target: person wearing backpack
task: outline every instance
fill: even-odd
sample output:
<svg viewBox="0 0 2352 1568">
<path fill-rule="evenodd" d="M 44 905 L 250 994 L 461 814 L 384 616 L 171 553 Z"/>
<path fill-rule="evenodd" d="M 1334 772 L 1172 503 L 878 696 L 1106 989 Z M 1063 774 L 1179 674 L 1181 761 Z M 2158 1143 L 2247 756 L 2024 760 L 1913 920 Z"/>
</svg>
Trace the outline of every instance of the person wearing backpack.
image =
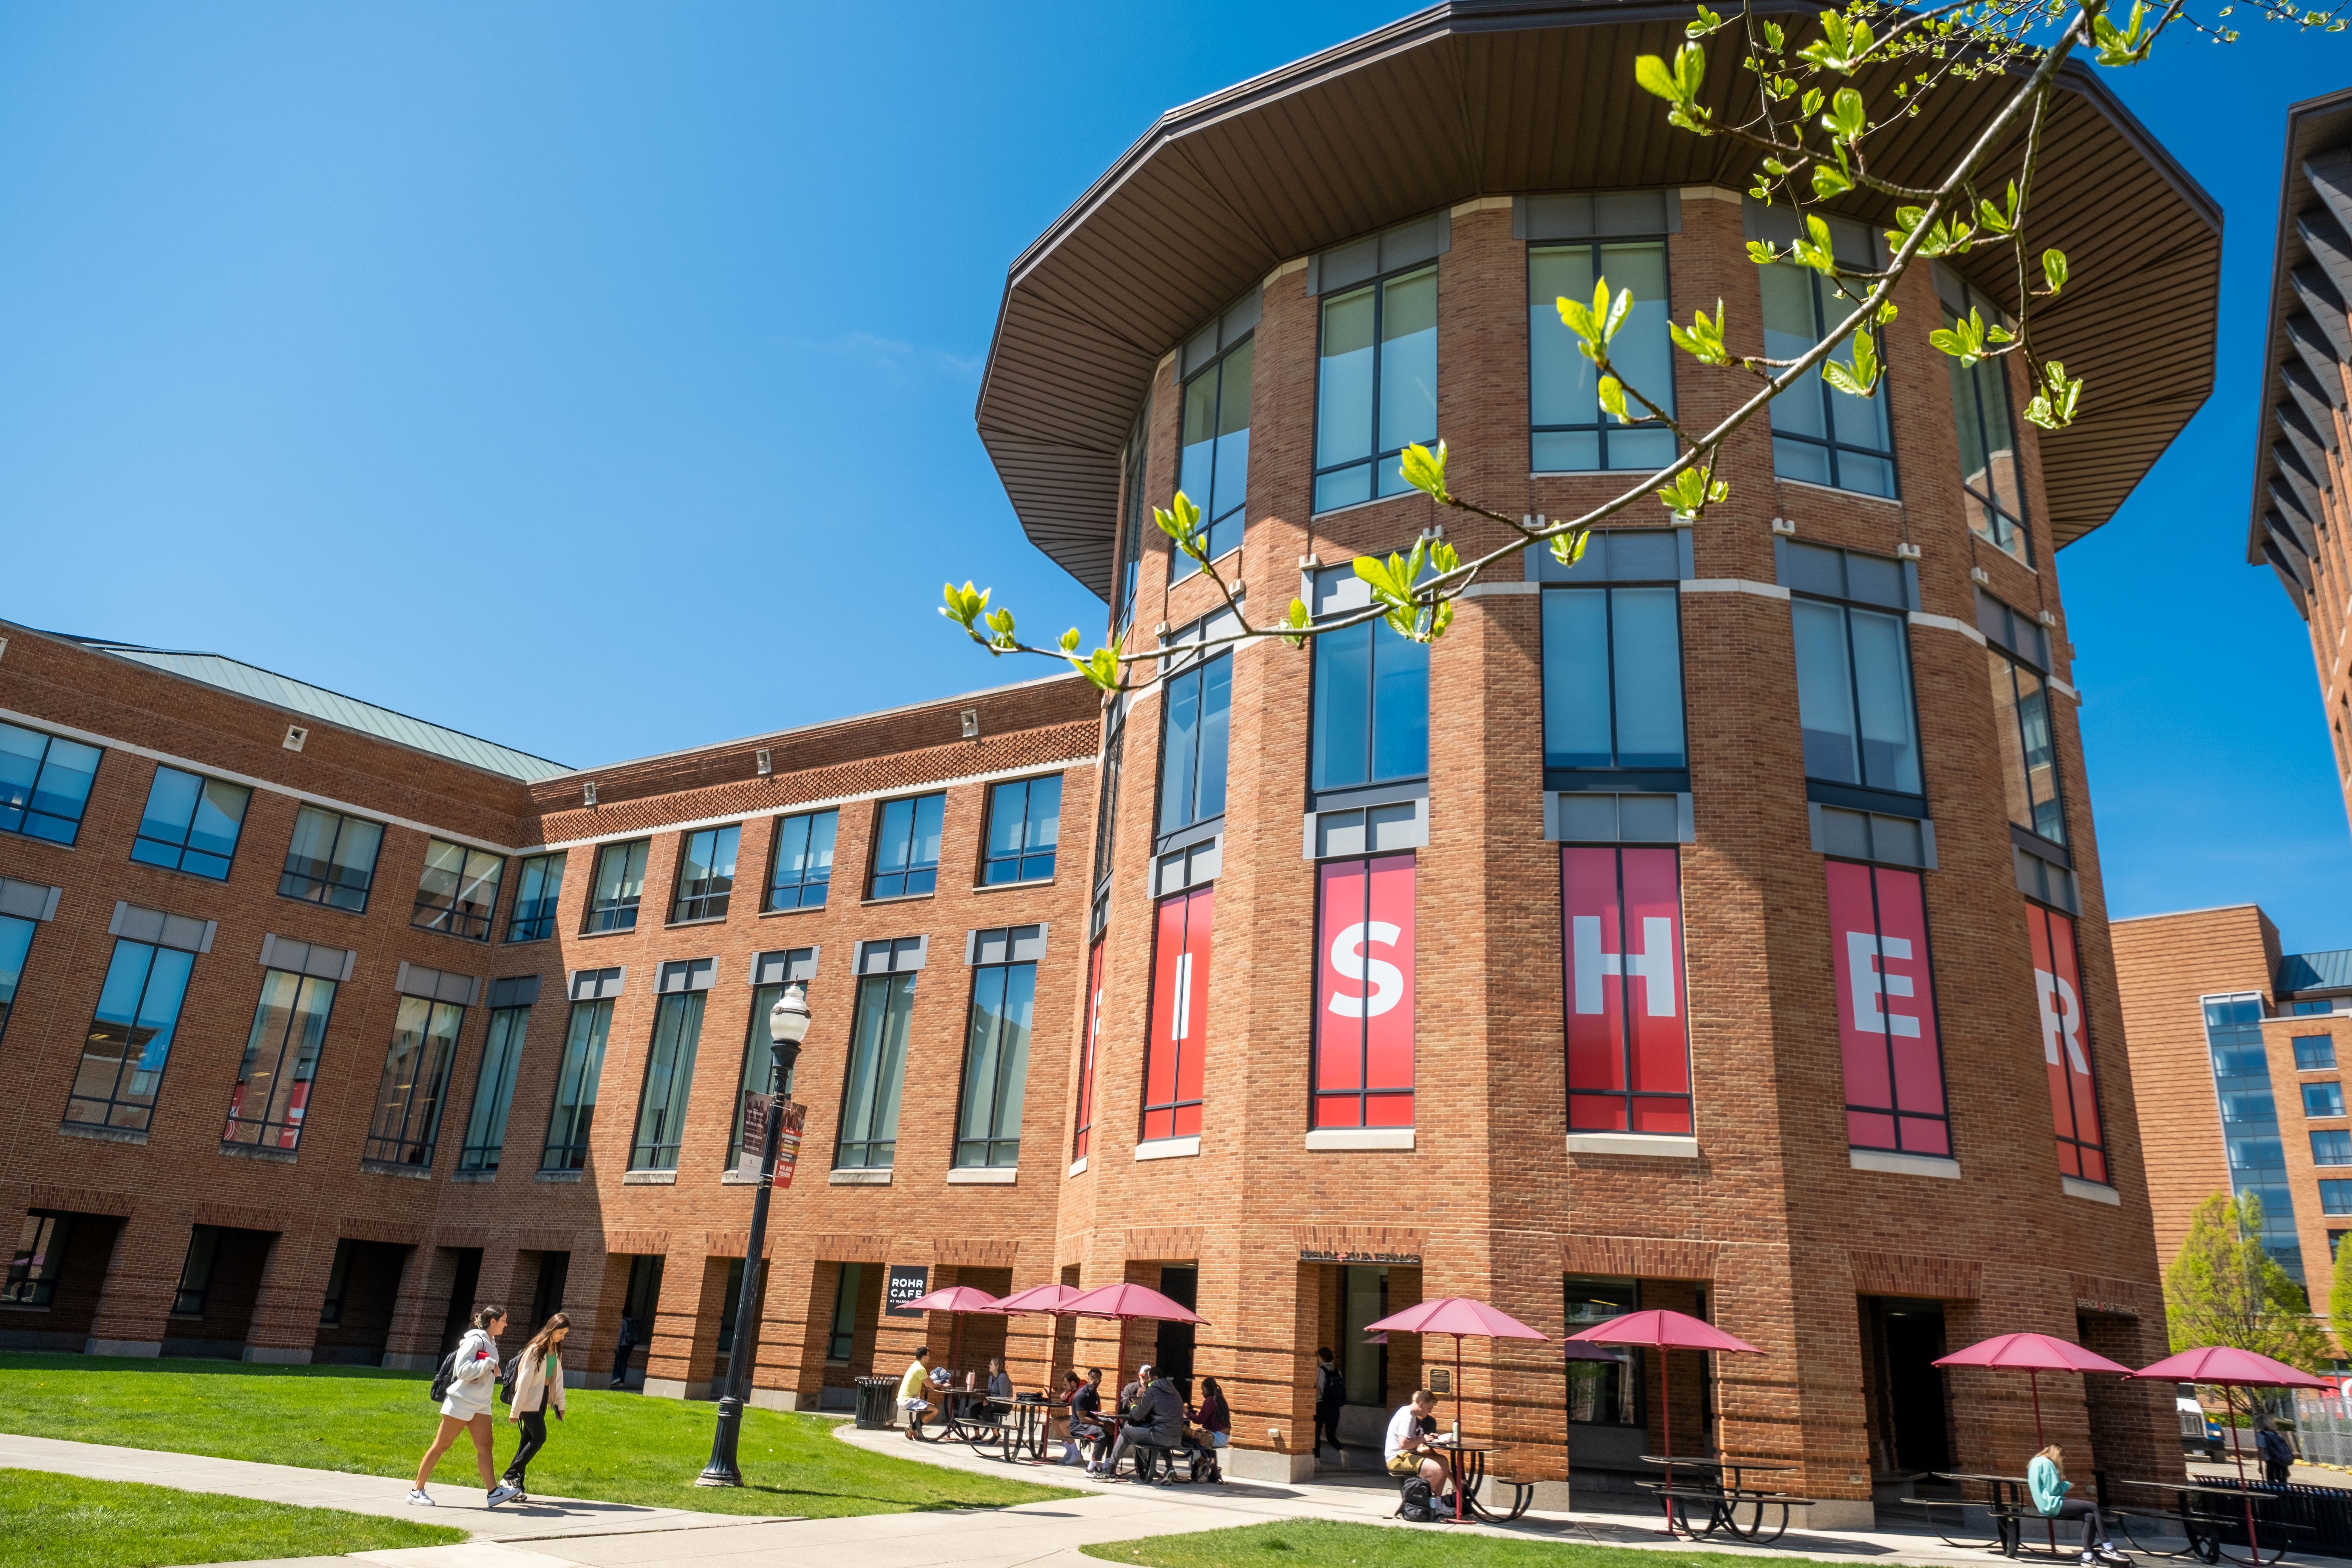
<svg viewBox="0 0 2352 1568">
<path fill-rule="evenodd" d="M 1384 1437 L 1384 1463 L 1388 1473 L 1405 1481 L 1405 1495 L 1399 1512 L 1412 1522 L 1427 1522 L 1444 1494 L 1450 1468 L 1433 1445 L 1434 1393 L 1423 1388 L 1394 1413 Z M 1423 1517 L 1415 1518 L 1416 1509 Z"/>
<path fill-rule="evenodd" d="M 565 1415 L 564 1376 L 560 1348 L 571 1327 L 567 1313 L 555 1312 L 513 1360 L 506 1394 L 510 1407 L 508 1421 L 521 1426 L 521 1440 L 502 1479 L 514 1501 L 529 1501 L 526 1486 L 528 1464 L 546 1445 L 546 1415 L 551 1407 L 559 1421 Z"/>
<path fill-rule="evenodd" d="M 498 1484 L 494 1469 L 491 1406 L 499 1383 L 499 1363 L 496 1339 L 506 1324 L 504 1309 L 486 1304 L 477 1309 L 469 1328 L 434 1379 L 433 1391 L 442 1396 L 440 1426 L 420 1465 L 406 1503 L 415 1506 L 436 1506 L 425 1489 L 433 1468 L 463 1431 L 471 1437 L 488 1508 L 499 1505 L 514 1496 L 513 1489 Z"/>
</svg>

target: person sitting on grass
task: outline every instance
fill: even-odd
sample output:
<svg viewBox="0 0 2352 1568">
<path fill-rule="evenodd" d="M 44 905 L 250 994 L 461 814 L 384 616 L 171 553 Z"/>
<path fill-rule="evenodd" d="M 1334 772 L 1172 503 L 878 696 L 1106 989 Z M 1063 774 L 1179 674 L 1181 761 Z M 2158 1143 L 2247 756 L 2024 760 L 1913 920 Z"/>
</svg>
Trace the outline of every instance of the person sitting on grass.
<svg viewBox="0 0 2352 1568">
<path fill-rule="evenodd" d="M 916 1352 L 914 1359 L 903 1375 L 898 1392 L 899 1407 L 906 1419 L 905 1436 L 911 1441 L 923 1441 L 922 1427 L 924 1415 L 933 1407 L 926 1396 L 927 1382 L 929 1371 L 929 1359 L 931 1352 L 926 1345 Z"/>
<path fill-rule="evenodd" d="M 437 1506 L 425 1489 L 434 1468 L 463 1431 L 470 1436 L 488 1507 L 498 1507 L 514 1495 L 514 1489 L 498 1483 L 493 1460 L 493 1428 L 491 1407 L 499 1377 L 499 1362 L 496 1339 L 506 1324 L 506 1314 L 499 1306 L 479 1306 L 451 1360 L 451 1374 L 441 1406 L 440 1426 L 420 1465 L 405 1502 L 414 1506 Z"/>
<path fill-rule="evenodd" d="M 1434 1393 L 1425 1388 L 1415 1391 L 1409 1402 L 1395 1412 L 1386 1430 L 1383 1451 L 1387 1473 L 1406 1479 L 1417 1474 L 1429 1487 L 1433 1501 L 1444 1498 L 1450 1469 L 1442 1451 L 1434 1446 Z"/>
</svg>

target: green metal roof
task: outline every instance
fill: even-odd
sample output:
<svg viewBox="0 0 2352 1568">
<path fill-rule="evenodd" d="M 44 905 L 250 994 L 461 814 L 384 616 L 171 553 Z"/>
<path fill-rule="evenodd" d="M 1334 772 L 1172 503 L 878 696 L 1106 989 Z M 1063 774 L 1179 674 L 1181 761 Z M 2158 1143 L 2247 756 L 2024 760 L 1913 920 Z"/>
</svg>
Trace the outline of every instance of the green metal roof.
<svg viewBox="0 0 2352 1568">
<path fill-rule="evenodd" d="M 2352 949 L 2286 955 L 2282 959 L 2274 981 L 2274 992 L 2283 995 L 2306 992 L 2352 988 Z"/>
</svg>

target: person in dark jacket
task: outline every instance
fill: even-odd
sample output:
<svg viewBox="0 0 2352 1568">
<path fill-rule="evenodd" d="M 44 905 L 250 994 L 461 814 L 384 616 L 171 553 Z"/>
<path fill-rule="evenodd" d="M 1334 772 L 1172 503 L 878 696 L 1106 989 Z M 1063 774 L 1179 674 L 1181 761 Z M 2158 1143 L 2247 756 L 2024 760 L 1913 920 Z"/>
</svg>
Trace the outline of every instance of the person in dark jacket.
<svg viewBox="0 0 2352 1568">
<path fill-rule="evenodd" d="M 2258 1414 L 2255 1418 L 2257 1449 L 2263 1465 L 2266 1483 L 2273 1486 L 2288 1485 L 2295 1458 L 2294 1446 L 2286 1435 L 2278 1429 L 2273 1417 L 2267 1414 Z"/>
<path fill-rule="evenodd" d="M 1200 1440 L 1208 1450 L 1209 1481 L 1222 1482 L 1222 1468 L 1216 1451 L 1229 1446 L 1232 1421 L 1231 1411 L 1215 1377 L 1203 1377 L 1202 1384 L 1202 1394 L 1191 1418 L 1198 1428 Z"/>
<path fill-rule="evenodd" d="M 1345 1396 L 1345 1377 L 1335 1365 L 1332 1350 L 1326 1346 L 1318 1350 L 1315 1373 L 1313 1450 L 1318 1458 L 1327 1438 L 1333 1448 L 1340 1447 L 1337 1427 Z"/>
<path fill-rule="evenodd" d="M 1172 1450 L 1181 1447 L 1185 1427 L 1184 1403 L 1171 1378 L 1154 1374 L 1153 1368 L 1142 1368 L 1139 1381 L 1149 1380 L 1125 1413 L 1125 1421 L 1107 1466 L 1107 1478 L 1117 1480 L 1119 1463 L 1131 1447 L 1144 1444 Z"/>
<path fill-rule="evenodd" d="M 627 1387 L 626 1378 L 633 1352 L 640 1342 L 639 1330 L 634 1319 L 625 1314 L 621 1319 L 618 1341 L 612 1367 L 609 1387 L 613 1390 L 624 1390 Z"/>
</svg>

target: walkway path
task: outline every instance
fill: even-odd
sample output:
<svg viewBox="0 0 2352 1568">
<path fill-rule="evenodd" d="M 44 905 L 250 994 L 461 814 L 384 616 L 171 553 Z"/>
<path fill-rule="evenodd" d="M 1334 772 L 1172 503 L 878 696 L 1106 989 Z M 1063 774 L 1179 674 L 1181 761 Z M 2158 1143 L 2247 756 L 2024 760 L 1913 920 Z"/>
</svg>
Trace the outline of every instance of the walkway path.
<svg viewBox="0 0 2352 1568">
<path fill-rule="evenodd" d="M 405 1480 L 0 1434 L 0 1465 L 423 1520 L 472 1530 L 477 1539 L 465 1544 L 356 1554 L 385 1568 L 633 1568 L 691 1558 L 704 1568 L 805 1568 L 810 1562 L 851 1561 L 864 1568 L 1097 1568 L 1078 1546 L 1300 1518 L 1384 1523 L 1395 1508 L 1395 1489 L 1381 1478 L 1325 1479 L 1292 1485 L 1234 1482 L 1216 1487 L 1151 1488 L 1096 1482 L 1066 1468 L 1024 1468 L 1024 1479 L 1070 1487 L 1086 1496 L 1003 1509 L 779 1521 L 541 1498 L 522 1508 L 484 1509 L 479 1490 L 436 1485 L 441 1507 L 429 1512 L 404 1507 Z M 1988 1553 L 1947 1548 L 1932 1536 L 1895 1531 L 1792 1531 L 1771 1549 L 1668 1542 L 1647 1515 L 1580 1510 L 1572 1513 L 1532 1513 L 1513 1527 L 1442 1527 L 1559 1542 L 1747 1555 L 1803 1556 L 1837 1563 L 1861 1558 L 1927 1568 L 1984 1568 Z M 879 1453 L 1002 1476 L 1007 1468 L 959 1447 L 914 1447 L 895 1432 L 859 1432 L 844 1426 L 837 1437 Z M 354 1558 L 286 1560 L 268 1568 L 354 1568 Z"/>
</svg>

